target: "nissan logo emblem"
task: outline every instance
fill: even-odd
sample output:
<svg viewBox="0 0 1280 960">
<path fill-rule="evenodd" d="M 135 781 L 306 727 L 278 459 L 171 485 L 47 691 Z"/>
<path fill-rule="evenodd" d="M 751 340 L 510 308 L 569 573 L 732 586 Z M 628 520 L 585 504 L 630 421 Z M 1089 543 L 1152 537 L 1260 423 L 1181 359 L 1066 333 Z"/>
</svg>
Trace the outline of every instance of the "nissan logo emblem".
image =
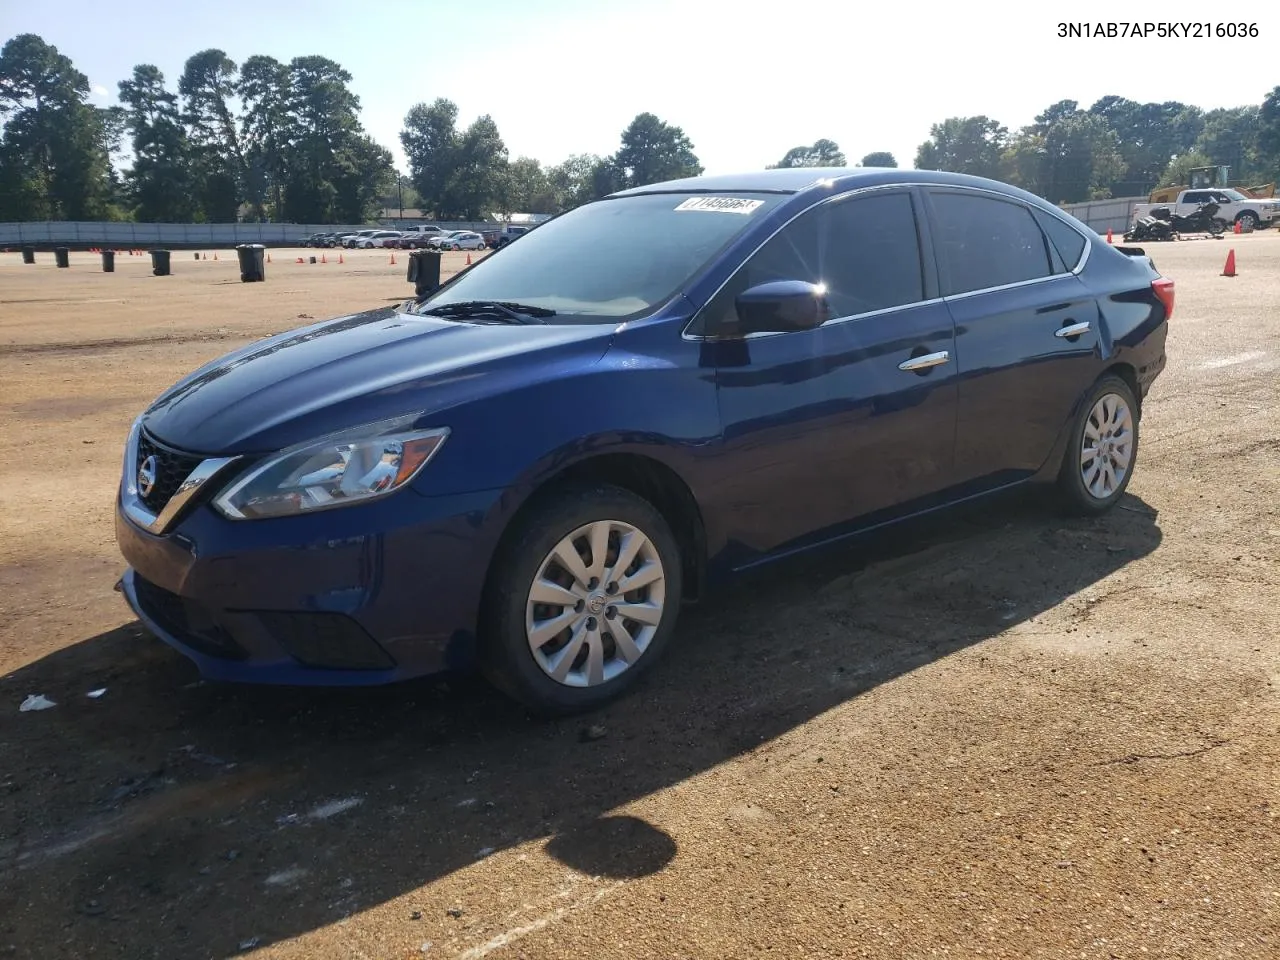
<svg viewBox="0 0 1280 960">
<path fill-rule="evenodd" d="M 150 455 L 143 461 L 138 470 L 137 483 L 140 495 L 145 498 L 150 495 L 155 486 L 157 475 L 157 463 L 155 455 Z"/>
</svg>

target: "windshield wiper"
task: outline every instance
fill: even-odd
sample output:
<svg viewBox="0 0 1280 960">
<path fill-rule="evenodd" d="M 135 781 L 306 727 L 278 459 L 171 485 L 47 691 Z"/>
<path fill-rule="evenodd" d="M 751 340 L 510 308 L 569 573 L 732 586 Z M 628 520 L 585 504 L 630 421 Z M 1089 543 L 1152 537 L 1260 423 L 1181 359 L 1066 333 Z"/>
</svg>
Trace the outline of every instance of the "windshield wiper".
<svg viewBox="0 0 1280 960">
<path fill-rule="evenodd" d="M 478 300 L 444 304 L 421 311 L 421 315 L 430 315 L 468 317 L 488 316 L 498 318 L 503 322 L 518 324 L 538 324 L 544 322 L 542 318 L 556 316 L 556 311 L 552 309 L 512 302 L 488 301 Z"/>
</svg>

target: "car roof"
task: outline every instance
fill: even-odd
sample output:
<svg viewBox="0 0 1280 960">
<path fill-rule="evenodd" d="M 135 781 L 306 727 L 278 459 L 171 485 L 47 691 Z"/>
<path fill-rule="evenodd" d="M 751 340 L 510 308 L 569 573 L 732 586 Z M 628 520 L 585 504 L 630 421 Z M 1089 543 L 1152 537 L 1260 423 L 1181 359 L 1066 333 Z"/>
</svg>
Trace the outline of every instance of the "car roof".
<svg viewBox="0 0 1280 960">
<path fill-rule="evenodd" d="M 1007 183 L 964 174 L 912 169 L 857 167 L 804 167 L 761 170 L 741 173 L 677 179 L 623 190 L 610 194 L 612 198 L 654 193 L 677 192 L 771 192 L 797 195 L 807 193 L 838 193 L 857 188 L 898 183 L 907 183 L 978 187 L 1007 195 L 1051 210 L 1056 209 L 1044 199 Z"/>
</svg>

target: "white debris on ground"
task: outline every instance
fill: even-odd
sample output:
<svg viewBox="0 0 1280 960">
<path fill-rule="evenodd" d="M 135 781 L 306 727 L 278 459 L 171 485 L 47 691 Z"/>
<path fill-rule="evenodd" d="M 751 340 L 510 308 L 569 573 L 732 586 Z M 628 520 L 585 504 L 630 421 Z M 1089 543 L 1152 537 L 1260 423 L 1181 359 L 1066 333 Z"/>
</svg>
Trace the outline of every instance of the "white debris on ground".
<svg viewBox="0 0 1280 960">
<path fill-rule="evenodd" d="M 330 801 L 314 808 L 307 815 L 308 819 L 327 819 L 352 809 L 363 803 L 363 799 L 358 797 L 353 797 L 344 799 Z"/>
<path fill-rule="evenodd" d="M 22 703 L 19 708 L 19 712 L 26 712 L 46 710 L 56 706 L 55 702 L 39 694 L 31 694 Z"/>
</svg>

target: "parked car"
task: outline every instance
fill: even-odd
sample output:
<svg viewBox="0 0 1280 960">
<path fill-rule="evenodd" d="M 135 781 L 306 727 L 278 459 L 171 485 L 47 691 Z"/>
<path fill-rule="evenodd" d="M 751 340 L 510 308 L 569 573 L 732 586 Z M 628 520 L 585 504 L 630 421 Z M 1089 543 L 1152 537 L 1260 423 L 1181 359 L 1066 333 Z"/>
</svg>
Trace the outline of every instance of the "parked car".
<svg viewBox="0 0 1280 960">
<path fill-rule="evenodd" d="M 448 251 L 471 250 L 483 250 L 486 246 L 484 239 L 479 233 L 473 231 L 460 230 L 428 240 L 428 246 Z"/>
<path fill-rule="evenodd" d="M 1136 468 L 1143 402 L 1162 369 L 1175 288 L 1141 249 L 1113 245 L 1039 197 L 994 181 L 935 171 L 798 168 L 683 180 L 630 189 L 568 211 L 453 278 L 423 300 L 322 321 L 247 345 L 194 371 L 150 403 L 129 431 L 115 526 L 127 567 L 120 588 L 140 620 L 214 679 L 296 684 L 377 684 L 474 665 L 534 711 L 555 714 L 594 708 L 622 694 L 664 654 L 682 606 L 733 574 L 949 504 L 1031 483 L 1051 484 L 1064 508 L 1099 516 L 1118 504 Z"/>
<path fill-rule="evenodd" d="M 372 228 L 359 231 L 345 235 L 342 240 L 342 246 L 349 248 L 355 248 L 361 246 L 364 240 L 382 231 L 376 228 Z"/>
<path fill-rule="evenodd" d="M 428 246 L 428 242 L 432 237 L 441 235 L 443 231 L 438 226 L 430 225 L 413 225 L 402 230 L 400 246 L 405 249 L 413 249 L 424 248 Z"/>
<path fill-rule="evenodd" d="M 515 239 L 527 233 L 532 227 L 515 225 L 505 225 L 500 228 L 488 231 L 482 231 L 483 239 L 488 247 L 496 249 L 506 245 Z"/>
<path fill-rule="evenodd" d="M 401 234 L 397 231 L 376 231 L 356 241 L 356 246 L 363 249 L 380 248 L 390 245 L 398 245 Z M 388 241 L 394 241 L 394 244 L 389 244 Z"/>
</svg>

